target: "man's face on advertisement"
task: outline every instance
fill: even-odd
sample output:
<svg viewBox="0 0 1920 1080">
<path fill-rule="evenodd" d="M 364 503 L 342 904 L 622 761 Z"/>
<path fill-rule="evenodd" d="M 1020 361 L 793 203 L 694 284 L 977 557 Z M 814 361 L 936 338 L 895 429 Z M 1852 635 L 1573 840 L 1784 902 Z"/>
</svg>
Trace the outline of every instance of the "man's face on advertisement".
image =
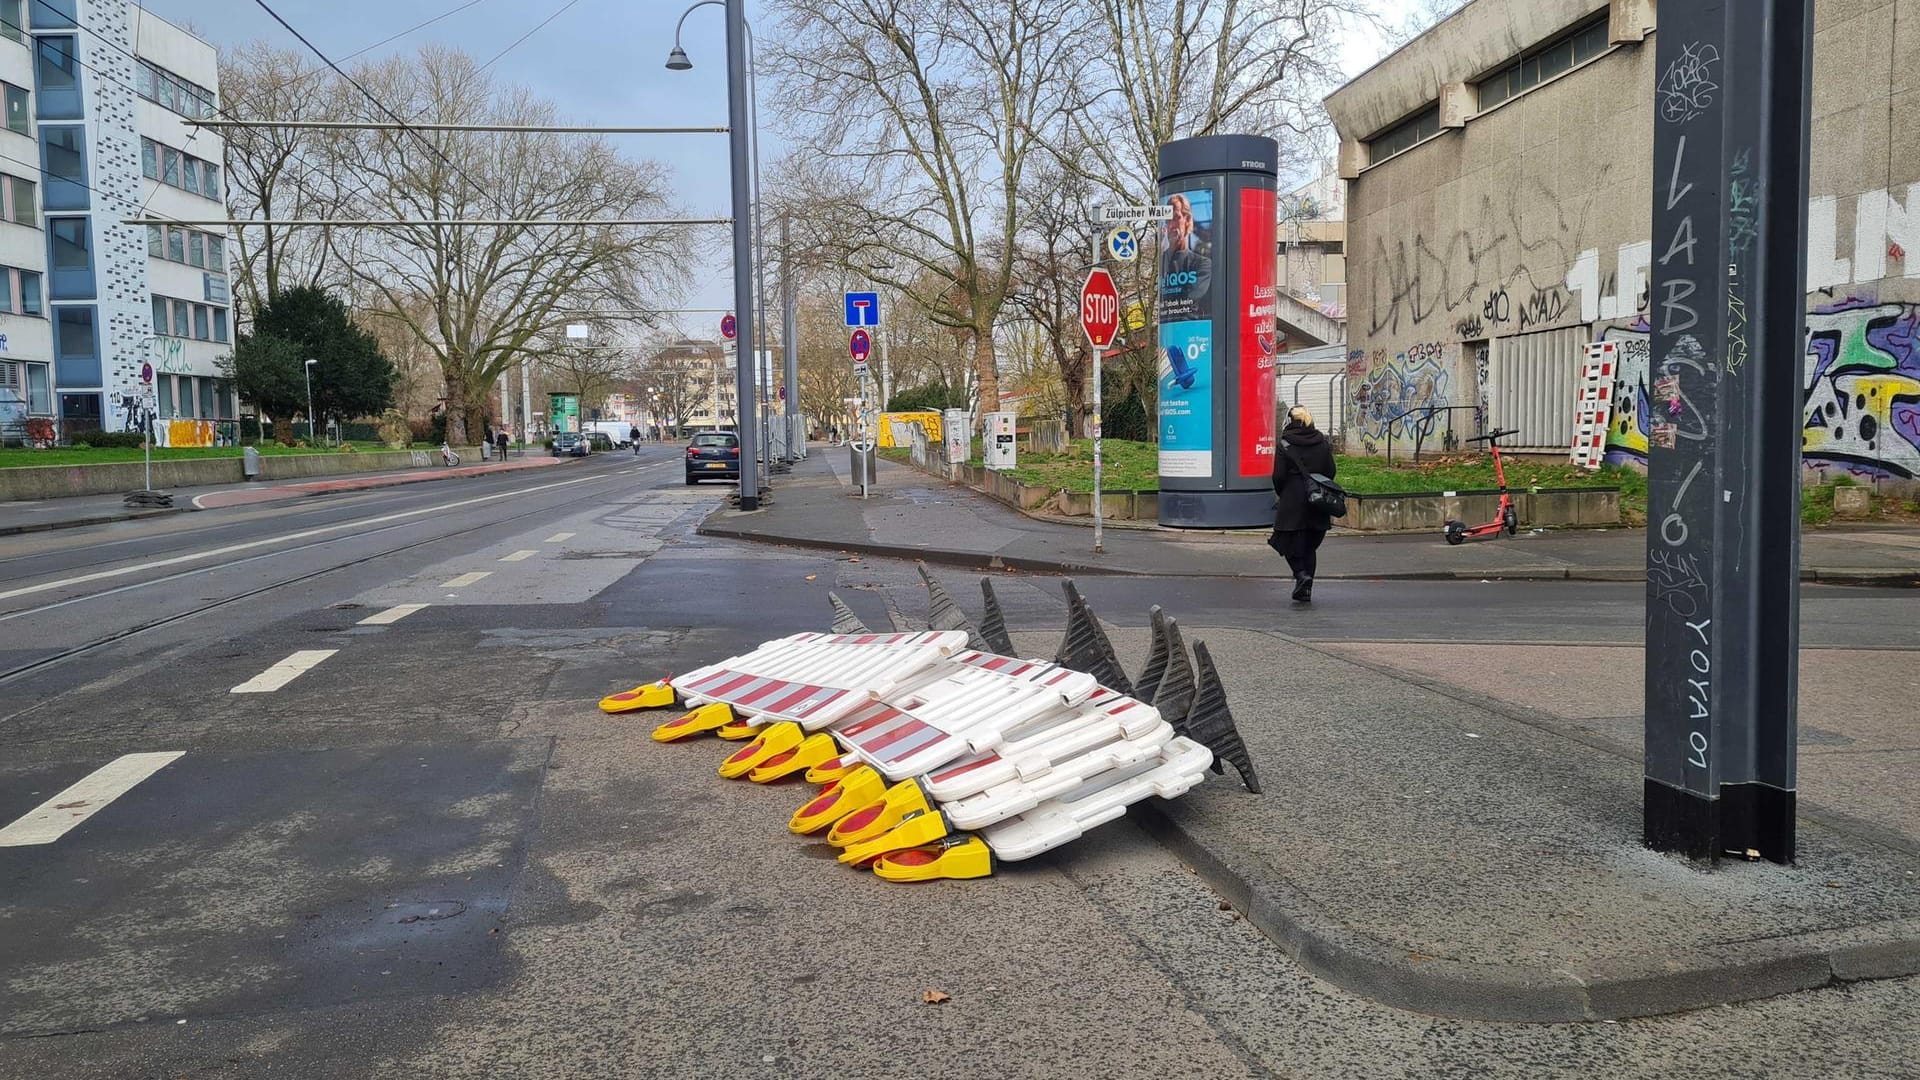
<svg viewBox="0 0 1920 1080">
<path fill-rule="evenodd" d="M 1176 196 L 1171 201 L 1173 215 L 1168 225 L 1169 248 L 1173 250 L 1188 250 L 1189 240 L 1193 227 L 1192 207 L 1186 198 Z"/>
</svg>

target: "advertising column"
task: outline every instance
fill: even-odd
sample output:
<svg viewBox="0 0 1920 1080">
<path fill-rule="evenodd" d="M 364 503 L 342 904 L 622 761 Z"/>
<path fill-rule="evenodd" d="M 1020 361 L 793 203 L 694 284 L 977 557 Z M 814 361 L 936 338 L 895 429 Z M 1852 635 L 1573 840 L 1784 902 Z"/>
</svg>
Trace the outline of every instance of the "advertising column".
<svg viewBox="0 0 1920 1080">
<path fill-rule="evenodd" d="M 1227 135 L 1182 140 L 1164 145 L 1160 151 L 1159 202 L 1171 208 L 1160 234 L 1158 274 L 1159 310 L 1158 364 L 1159 522 L 1170 527 L 1237 528 L 1268 524 L 1272 513 L 1271 473 L 1275 454 L 1274 378 L 1277 344 L 1274 321 L 1276 142 L 1261 136 Z"/>
</svg>

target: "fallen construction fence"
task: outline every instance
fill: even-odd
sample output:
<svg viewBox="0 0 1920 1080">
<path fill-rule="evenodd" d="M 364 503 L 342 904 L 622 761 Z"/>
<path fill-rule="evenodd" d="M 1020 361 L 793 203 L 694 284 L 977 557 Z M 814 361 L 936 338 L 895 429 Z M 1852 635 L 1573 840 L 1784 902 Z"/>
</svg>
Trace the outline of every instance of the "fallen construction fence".
<svg viewBox="0 0 1920 1080">
<path fill-rule="evenodd" d="M 824 834 L 842 862 L 897 881 L 986 877 L 997 862 L 1022 860 L 1072 841 L 1147 797 L 1176 798 L 1230 763 L 1249 792 L 1260 793 L 1259 782 L 1204 641 L 1186 648 L 1177 622 L 1157 606 L 1150 610 L 1151 648 L 1139 677 L 1128 677 L 1100 621 L 1071 579 L 1063 583 L 1068 616 L 1066 633 L 1052 660 L 1018 658 L 990 579 L 981 580 L 985 615 L 977 624 L 922 564 L 929 602 L 928 630 L 875 633 L 834 593 L 831 632 L 795 634 L 763 643 L 750 652 L 601 699 L 609 714 L 680 705 L 688 711 L 653 730 L 659 743 L 683 742 L 705 733 L 744 742 L 718 765 L 719 776 L 768 783 L 799 774 L 822 787 L 789 817 L 789 830 L 800 835 Z"/>
</svg>

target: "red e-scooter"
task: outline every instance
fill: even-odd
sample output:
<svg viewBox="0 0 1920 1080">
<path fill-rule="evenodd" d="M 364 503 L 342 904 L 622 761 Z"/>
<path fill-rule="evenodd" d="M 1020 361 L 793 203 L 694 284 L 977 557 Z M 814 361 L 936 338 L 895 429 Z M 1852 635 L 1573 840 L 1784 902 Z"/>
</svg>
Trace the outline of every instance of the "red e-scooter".
<svg viewBox="0 0 1920 1080">
<path fill-rule="evenodd" d="M 1470 539 L 1480 539 L 1499 535 L 1503 530 L 1510 536 L 1517 533 L 1517 517 L 1504 475 L 1501 450 L 1498 440 L 1518 433 L 1517 428 L 1491 432 L 1467 441 L 1488 443 L 1492 455 L 1496 477 L 1500 489 L 1499 516 L 1487 525 L 1469 526 L 1458 520 L 1448 520 L 1444 527 L 1444 535 L 1448 545 L 1459 545 Z"/>
</svg>

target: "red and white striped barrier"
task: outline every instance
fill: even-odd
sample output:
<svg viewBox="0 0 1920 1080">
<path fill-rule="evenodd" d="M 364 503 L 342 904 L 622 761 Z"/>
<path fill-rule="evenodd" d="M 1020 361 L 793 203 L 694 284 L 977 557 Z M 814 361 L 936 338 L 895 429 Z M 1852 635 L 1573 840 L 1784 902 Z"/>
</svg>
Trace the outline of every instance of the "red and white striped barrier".
<svg viewBox="0 0 1920 1080">
<path fill-rule="evenodd" d="M 892 781 L 922 775 L 950 761 L 999 744 L 1006 731 L 1050 715 L 1066 716 L 1101 689 L 1092 676 L 1047 664 L 1015 661 L 1002 668 L 964 662 L 944 661 L 923 671 L 916 680 L 846 714 L 832 729 L 837 739 Z"/>
<path fill-rule="evenodd" d="M 756 725 L 789 720 L 818 731 L 879 696 L 905 685 L 952 653 L 965 649 L 968 636 L 960 630 L 914 633 L 834 635 L 807 632 L 769 642 L 750 653 L 694 670 L 672 681 L 690 706 L 722 701 Z"/>
<path fill-rule="evenodd" d="M 1120 738 L 1139 738 L 1156 729 L 1164 720 L 1156 708 L 1102 687 L 1082 706 L 1071 712 L 1040 717 L 1008 730 L 1000 747 L 957 760 L 930 773 L 923 781 L 931 796 L 939 802 L 958 800 L 1012 780 L 1037 778 L 1063 761 Z"/>
<path fill-rule="evenodd" d="M 980 829 L 1033 809 L 1042 803 L 1072 793 L 1104 773 L 1128 768 L 1160 756 L 1163 748 L 1175 737 L 1172 726 L 1163 720 L 1138 738 L 1117 738 L 1054 763 L 1053 767 L 1031 778 L 1015 778 L 965 797 L 940 803 L 953 829 Z"/>
<path fill-rule="evenodd" d="M 1007 862 L 1029 858 L 1077 838 L 1090 829 L 1123 816 L 1128 806 L 1149 797 L 1176 798 L 1201 782 L 1214 757 L 1207 748 L 1184 737 L 1174 737 L 1151 759 L 1100 774 L 1070 793 L 1051 800 L 1013 818 L 986 827 L 979 832 L 996 858 Z"/>
</svg>

